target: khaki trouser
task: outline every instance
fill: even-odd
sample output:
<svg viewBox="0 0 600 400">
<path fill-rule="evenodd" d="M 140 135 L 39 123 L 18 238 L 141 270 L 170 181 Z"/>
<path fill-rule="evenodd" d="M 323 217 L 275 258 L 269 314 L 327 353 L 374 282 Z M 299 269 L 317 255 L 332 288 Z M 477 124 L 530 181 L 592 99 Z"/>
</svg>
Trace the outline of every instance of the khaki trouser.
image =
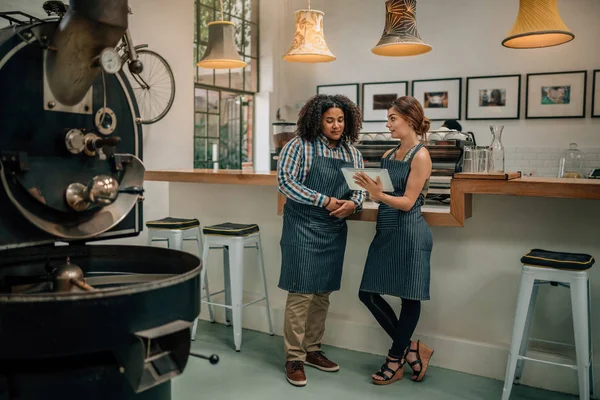
<svg viewBox="0 0 600 400">
<path fill-rule="evenodd" d="M 330 292 L 326 293 L 312 294 L 288 293 L 284 321 L 284 343 L 286 355 L 286 361 L 305 361 L 307 352 L 311 352 L 320 350 L 321 341 L 325 330 L 325 323 L 330 302 L 329 299 Z"/>
</svg>

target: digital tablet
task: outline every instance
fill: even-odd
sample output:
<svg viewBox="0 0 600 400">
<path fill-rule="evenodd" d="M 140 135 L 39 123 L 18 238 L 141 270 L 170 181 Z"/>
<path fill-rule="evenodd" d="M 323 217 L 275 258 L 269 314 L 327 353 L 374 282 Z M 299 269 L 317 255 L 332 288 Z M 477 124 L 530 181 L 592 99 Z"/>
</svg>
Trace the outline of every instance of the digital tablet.
<svg viewBox="0 0 600 400">
<path fill-rule="evenodd" d="M 389 174 L 387 169 L 367 168 L 342 168 L 342 172 L 348 185 L 351 190 L 365 190 L 355 183 L 353 176 L 358 172 L 364 172 L 368 176 L 375 181 L 379 177 L 382 183 L 384 192 L 393 192 L 394 188 Z"/>
</svg>

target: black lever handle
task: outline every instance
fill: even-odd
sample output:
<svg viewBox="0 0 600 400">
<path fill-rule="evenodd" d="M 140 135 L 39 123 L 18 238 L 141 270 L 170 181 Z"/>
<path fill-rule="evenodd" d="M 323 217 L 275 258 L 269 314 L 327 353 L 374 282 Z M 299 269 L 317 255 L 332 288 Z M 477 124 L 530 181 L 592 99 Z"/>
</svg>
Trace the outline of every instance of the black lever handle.
<svg viewBox="0 0 600 400">
<path fill-rule="evenodd" d="M 211 354 L 213 355 L 207 357 L 207 356 L 197 353 L 190 352 L 190 355 L 196 357 L 201 358 L 207 360 L 212 364 L 214 365 L 218 363 L 219 362 L 219 358 L 218 355 L 214 354 Z"/>
<path fill-rule="evenodd" d="M 126 188 L 120 188 L 118 192 L 121 193 L 133 194 L 137 194 L 140 195 L 144 193 L 144 189 L 140 187 L 130 187 Z"/>
<path fill-rule="evenodd" d="M 92 151 L 105 147 L 115 147 L 121 141 L 120 137 L 115 136 L 113 137 L 105 138 L 101 138 L 93 140 L 88 141 L 87 144 L 89 150 Z"/>
</svg>

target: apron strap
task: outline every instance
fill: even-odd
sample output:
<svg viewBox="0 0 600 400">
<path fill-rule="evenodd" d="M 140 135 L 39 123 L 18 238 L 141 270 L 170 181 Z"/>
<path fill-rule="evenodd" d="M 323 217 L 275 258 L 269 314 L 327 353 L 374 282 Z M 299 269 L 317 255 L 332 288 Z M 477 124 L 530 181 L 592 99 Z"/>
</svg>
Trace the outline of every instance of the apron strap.
<svg viewBox="0 0 600 400">
<path fill-rule="evenodd" d="M 420 142 L 411 149 L 408 154 L 410 156 L 405 161 L 411 164 L 413 159 L 415 155 L 423 146 L 424 145 Z"/>
<path fill-rule="evenodd" d="M 394 160 L 397 152 L 401 145 L 398 145 L 389 153 L 387 158 L 391 160 Z"/>
<path fill-rule="evenodd" d="M 348 152 L 350 156 L 352 165 L 355 166 L 356 166 L 356 161 L 354 155 L 354 153 L 347 142 L 343 141 L 340 143 L 345 147 Z"/>
</svg>

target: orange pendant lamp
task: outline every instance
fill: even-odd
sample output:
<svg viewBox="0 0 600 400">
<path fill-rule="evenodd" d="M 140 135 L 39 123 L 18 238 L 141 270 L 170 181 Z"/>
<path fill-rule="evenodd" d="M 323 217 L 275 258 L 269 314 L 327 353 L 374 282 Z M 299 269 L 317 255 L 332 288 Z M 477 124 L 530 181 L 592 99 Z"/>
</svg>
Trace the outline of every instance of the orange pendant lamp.
<svg viewBox="0 0 600 400">
<path fill-rule="evenodd" d="M 296 26 L 293 44 L 286 54 L 283 58 L 287 62 L 314 63 L 330 62 L 337 59 L 332 53 L 328 47 L 324 37 L 323 24 L 324 12 L 312 9 L 310 0 L 308 2 L 308 9 L 295 11 L 296 21 Z"/>
<path fill-rule="evenodd" d="M 237 47 L 235 43 L 235 24 L 224 20 L 223 4 L 223 0 L 220 1 L 221 9 L 221 20 L 208 23 L 209 35 L 207 48 L 202 58 L 197 64 L 197 66 L 209 69 L 233 69 L 246 67 L 247 63 L 240 59 Z"/>
<path fill-rule="evenodd" d="M 568 28 L 563 21 L 558 11 L 557 0 L 520 0 L 519 12 L 515 23 L 512 29 L 502 43 L 504 47 L 519 49 L 527 49 L 548 47 L 560 45 L 569 42 L 574 39 L 574 35 Z"/>
<path fill-rule="evenodd" d="M 386 20 L 383 34 L 378 44 L 372 49 L 372 53 L 383 56 L 411 56 L 423 54 L 432 50 L 432 46 L 424 42 L 421 38 L 417 30 L 416 15 L 416 0 L 388 0 L 386 3 Z"/>
</svg>

